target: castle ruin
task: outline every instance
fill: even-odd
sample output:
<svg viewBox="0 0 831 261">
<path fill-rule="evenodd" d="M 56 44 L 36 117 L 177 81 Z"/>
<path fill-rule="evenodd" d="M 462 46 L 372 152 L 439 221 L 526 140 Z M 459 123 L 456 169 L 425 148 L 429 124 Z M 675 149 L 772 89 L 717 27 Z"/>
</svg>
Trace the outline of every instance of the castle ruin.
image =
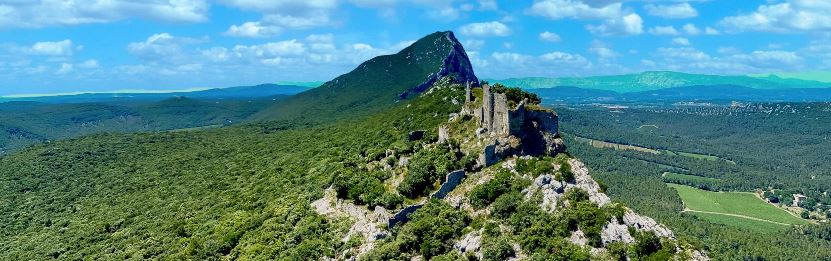
<svg viewBox="0 0 831 261">
<path fill-rule="evenodd" d="M 553 156 L 560 152 L 564 149 L 563 143 L 559 136 L 558 125 L 558 117 L 555 112 L 541 109 L 527 109 L 527 100 L 521 101 L 514 108 L 510 107 L 507 95 L 503 93 L 493 92 L 488 84 L 482 84 L 482 106 L 473 109 L 473 114 L 476 118 L 480 133 L 485 134 L 493 138 L 493 144 L 486 146 L 480 161 L 487 166 L 507 155 L 548 155 Z M 468 83 L 465 90 L 466 100 L 469 104 L 477 97 L 473 97 L 472 86 Z M 518 138 L 522 143 L 512 145 L 508 141 L 512 137 Z"/>
</svg>

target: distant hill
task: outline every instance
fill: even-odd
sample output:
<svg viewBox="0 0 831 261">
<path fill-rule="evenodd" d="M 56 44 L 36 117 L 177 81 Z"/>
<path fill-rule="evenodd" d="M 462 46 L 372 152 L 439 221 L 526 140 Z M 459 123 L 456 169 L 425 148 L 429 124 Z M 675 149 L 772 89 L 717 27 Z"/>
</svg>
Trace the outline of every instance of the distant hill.
<svg viewBox="0 0 831 261">
<path fill-rule="evenodd" d="M 352 71 L 327 82 L 321 86 L 291 97 L 269 109 L 255 115 L 254 120 L 278 120 L 304 118 L 316 121 L 324 121 L 347 113 L 353 116 L 365 115 L 391 106 L 404 99 L 408 99 L 424 91 L 441 77 L 450 76 L 458 82 L 478 82 L 468 57 L 461 43 L 457 40 L 451 31 L 433 33 L 419 40 L 395 54 L 379 56 L 362 63 Z"/>
<path fill-rule="evenodd" d="M 805 88 L 783 89 L 758 89 L 733 85 L 702 85 L 700 86 L 691 86 L 675 87 L 656 90 L 622 93 L 604 90 L 588 89 L 566 86 L 551 88 L 545 88 L 531 89 L 530 91 L 539 95 L 549 102 L 583 103 L 604 102 L 659 102 L 696 101 L 740 101 L 763 102 L 808 102 L 831 101 L 831 88 Z"/>
<path fill-rule="evenodd" d="M 760 74 L 753 74 L 749 75 L 750 77 L 765 78 L 777 78 L 794 79 L 812 81 L 817 81 L 827 83 L 831 83 L 831 71 L 822 72 L 821 70 L 816 72 L 800 72 L 782 73 Z"/>
<path fill-rule="evenodd" d="M 501 80 L 488 80 L 492 82 L 497 82 L 509 86 L 514 86 L 528 89 L 547 88 L 562 86 L 569 86 L 590 89 L 606 90 L 620 92 L 636 92 L 678 87 L 691 86 L 733 85 L 761 89 L 822 88 L 831 87 L 831 83 L 824 82 L 782 78 L 774 76 L 770 77 L 730 76 L 708 75 L 661 71 L 662 72 L 645 72 L 637 74 L 618 75 L 610 76 L 580 77 L 552 78 L 538 77 L 512 78 Z"/>
<path fill-rule="evenodd" d="M 171 98 L 179 97 L 183 97 L 203 99 L 237 99 L 264 98 L 281 95 L 293 95 L 311 89 L 310 87 L 292 85 L 262 84 L 261 85 L 220 88 L 189 92 L 151 93 L 91 93 L 71 95 L 46 96 L 10 98 L 10 97 L 0 98 L 0 102 L 15 101 L 32 101 L 46 103 L 78 103 L 101 102 L 126 101 L 158 101 Z"/>
<path fill-rule="evenodd" d="M 198 99 L 179 97 L 166 99 L 159 101 L 131 101 L 84 103 L 64 103 L 14 102 L 0 103 L 0 155 L 37 143 L 100 133 L 115 133 L 170 130 L 211 126 L 215 127 L 239 123 L 258 111 L 277 102 L 271 99 L 284 99 L 285 95 L 277 95 L 270 99 L 248 100 L 220 99 Z"/>
</svg>

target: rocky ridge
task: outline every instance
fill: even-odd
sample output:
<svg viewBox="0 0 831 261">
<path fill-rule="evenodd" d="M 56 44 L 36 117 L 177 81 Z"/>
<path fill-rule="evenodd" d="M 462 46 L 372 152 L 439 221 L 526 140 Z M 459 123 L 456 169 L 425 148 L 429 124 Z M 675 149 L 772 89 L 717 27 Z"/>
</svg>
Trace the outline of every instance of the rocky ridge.
<svg viewBox="0 0 831 261">
<path fill-rule="evenodd" d="M 448 123 L 437 127 L 438 138 L 429 146 L 454 146 L 465 155 L 478 155 L 477 165 L 469 170 L 463 181 L 450 187 L 444 186 L 430 194 L 443 190 L 441 199 L 474 218 L 490 220 L 491 208 L 476 209 L 471 205 L 469 195 L 473 189 L 494 179 L 497 171 L 507 170 L 513 175 L 531 181 L 521 192 L 525 201 L 539 202 L 539 207 L 552 215 L 559 215 L 573 203 L 568 198 L 570 193 L 585 192 L 588 202 L 604 209 L 618 208 L 623 211 L 617 216 L 612 216 L 602 227 L 600 234 L 600 244 L 591 244 L 587 235 L 579 228 L 571 232 L 567 240 L 576 246 L 589 249 L 593 257 L 604 259 L 610 255 L 606 247 L 616 242 L 627 244 L 637 243 L 637 237 L 631 233 L 651 233 L 665 241 L 674 244 L 676 260 L 709 260 L 705 254 L 678 242 L 671 230 L 648 217 L 640 215 L 631 210 L 611 201 L 602 188 L 589 174 L 585 165 L 578 160 L 565 156 L 565 150 L 556 128 L 556 112 L 545 110 L 528 110 L 537 116 L 527 118 L 526 101 L 522 101 L 512 110 L 507 111 L 504 115 L 522 115 L 507 118 L 506 126 L 525 126 L 511 131 L 492 131 L 483 126 L 482 116 L 474 112 L 476 106 L 489 106 L 475 101 L 482 96 L 474 97 L 468 84 L 465 106 L 459 113 L 448 116 Z M 316 212 L 331 218 L 345 217 L 354 221 L 343 239 L 344 243 L 355 235 L 360 235 L 363 241 L 359 246 L 341 254 L 338 259 L 358 259 L 364 257 L 396 230 L 386 226 L 395 218 L 397 212 L 378 207 L 370 210 L 365 206 L 359 206 L 342 199 L 337 199 L 331 189 L 325 197 L 312 203 Z M 483 229 L 475 229 L 456 239 L 453 248 L 461 254 L 482 258 L 484 254 L 482 249 L 484 234 Z M 538 175 L 522 172 L 517 166 L 520 162 L 555 156 L 561 160 L 551 162 L 551 170 Z M 393 165 L 378 163 L 386 169 L 407 169 L 410 156 L 398 154 L 398 158 Z M 532 150 L 522 149 L 530 139 L 522 139 L 533 135 L 547 138 L 532 140 L 532 142 L 542 142 L 543 149 Z M 436 88 L 462 88 L 461 84 L 453 84 L 449 78 L 435 83 Z M 526 259 L 530 253 L 523 253 L 521 248 L 514 242 L 512 259 Z M 573 178 L 562 178 L 563 172 L 573 173 Z M 445 97 L 446 101 L 456 102 L 456 97 Z M 432 93 L 432 88 L 425 95 Z"/>
</svg>

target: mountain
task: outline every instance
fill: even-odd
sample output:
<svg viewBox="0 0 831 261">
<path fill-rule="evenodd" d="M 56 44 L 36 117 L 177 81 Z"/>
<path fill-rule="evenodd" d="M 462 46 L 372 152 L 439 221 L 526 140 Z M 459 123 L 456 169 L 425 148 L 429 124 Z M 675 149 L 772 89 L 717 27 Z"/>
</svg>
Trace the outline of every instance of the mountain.
<svg viewBox="0 0 831 261">
<path fill-rule="evenodd" d="M 733 85 L 704 85 L 702 86 L 688 86 L 667 88 L 655 90 L 621 93 L 610 91 L 563 86 L 562 87 L 530 89 L 529 91 L 537 94 L 550 102 L 584 103 L 607 102 L 666 102 L 689 101 L 737 101 L 760 102 L 818 102 L 831 100 L 831 88 L 804 88 L 782 89 L 758 89 Z"/>
<path fill-rule="evenodd" d="M 186 92 L 154 93 L 129 92 L 117 93 L 89 93 L 70 95 L 19 97 L 0 97 L 0 102 L 15 101 L 32 101 L 46 103 L 75 103 L 141 101 L 157 101 L 177 97 L 183 97 L 205 99 L 259 99 L 282 95 L 293 95 L 311 89 L 310 87 L 291 85 L 263 84 L 254 86 L 245 86 L 211 89 L 198 91 Z"/>
<path fill-rule="evenodd" d="M 275 118 L 253 124 L 178 132 L 108 133 L 44 143 L 0 157 L 0 260 L 85 259 L 240 260 L 456 260 L 473 259 L 504 260 L 509 258 L 551 260 L 657 260 L 680 259 L 707 260 L 707 256 L 663 225 L 608 198 L 603 185 L 592 178 L 584 164 L 566 153 L 559 133 L 557 113 L 525 99 L 533 95 L 516 89 L 465 88 L 476 79 L 461 45 L 450 32 L 438 32 L 420 40 L 398 54 L 378 57 L 319 87 L 271 106 Z M 161 109 L 196 102 L 186 97 L 160 101 Z M 75 112 L 77 122 L 94 122 L 99 117 Z M 125 114 L 120 107 L 104 107 L 113 115 Z M 32 104 L 14 103 L 21 110 Z"/>
<path fill-rule="evenodd" d="M 294 119 L 301 117 L 317 121 L 341 115 L 348 114 L 353 116 L 364 115 L 389 107 L 416 96 L 425 90 L 442 77 L 451 77 L 454 81 L 479 83 L 467 55 L 462 45 L 450 31 L 434 33 L 422 38 L 395 54 L 375 57 L 359 65 L 352 71 L 327 82 L 321 86 L 291 97 L 269 109 L 254 116 L 256 120 Z"/>
<path fill-rule="evenodd" d="M 547 88 L 562 86 L 568 86 L 591 89 L 605 90 L 619 92 L 636 92 L 686 86 L 734 85 L 760 89 L 821 88 L 831 87 L 831 83 L 824 82 L 773 77 L 728 76 L 693 74 L 674 72 L 662 71 L 660 72 L 646 72 L 634 74 L 607 76 L 581 77 L 550 78 L 540 77 L 514 78 L 500 80 L 488 80 L 492 82 L 499 83 L 509 86 L 514 86 L 528 89 Z"/>
</svg>

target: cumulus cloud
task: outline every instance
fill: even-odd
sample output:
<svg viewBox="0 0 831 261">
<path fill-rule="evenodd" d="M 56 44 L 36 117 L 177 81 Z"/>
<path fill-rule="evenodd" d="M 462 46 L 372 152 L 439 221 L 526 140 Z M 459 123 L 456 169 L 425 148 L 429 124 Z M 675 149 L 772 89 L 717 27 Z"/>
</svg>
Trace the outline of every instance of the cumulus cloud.
<svg viewBox="0 0 831 261">
<path fill-rule="evenodd" d="M 691 45 L 690 41 L 686 38 L 680 37 L 676 37 L 678 38 L 674 38 L 672 41 L 674 44 L 683 46 L 687 46 Z"/>
<path fill-rule="evenodd" d="M 652 28 L 648 31 L 652 34 L 657 35 L 677 35 L 680 33 L 672 26 L 657 26 Z"/>
<path fill-rule="evenodd" d="M 38 55 L 59 56 L 67 56 L 72 55 L 73 51 L 73 44 L 71 40 L 67 39 L 66 40 L 51 42 L 47 41 L 43 42 L 38 42 L 33 45 L 26 50 L 30 54 Z"/>
<path fill-rule="evenodd" d="M 672 19 L 677 19 L 690 18 L 698 16 L 698 11 L 688 3 L 677 3 L 679 4 L 665 5 L 661 5 L 649 4 L 644 7 L 650 15 L 655 16 Z"/>
<path fill-rule="evenodd" d="M 721 56 L 714 56 L 689 46 L 683 46 L 681 47 L 668 47 L 660 48 L 653 54 L 660 61 L 656 62 L 657 66 L 673 70 L 710 73 L 727 74 L 739 74 L 769 72 L 773 70 L 798 70 L 804 68 L 804 58 L 794 52 L 786 51 L 754 51 L 749 53 L 745 53 L 734 49 L 729 52 L 723 52 Z"/>
<path fill-rule="evenodd" d="M 643 20 L 638 14 L 632 13 L 617 19 L 610 19 L 599 25 L 587 25 L 586 28 L 592 33 L 605 36 L 622 35 L 635 35 L 643 33 Z"/>
<path fill-rule="evenodd" d="M 76 1 L 54 0 L 35 0 L 31 1 L 4 1 L 0 6 L 0 28 L 37 28 L 58 25 L 73 25 L 95 23 L 102 23 L 135 18 L 158 21 L 179 22 L 201 22 L 207 20 L 208 5 L 205 0 L 151 0 L 139 1 L 117 0 L 98 0 Z"/>
<path fill-rule="evenodd" d="M 185 45 L 195 44 L 204 42 L 204 39 L 200 39 L 185 37 L 176 37 L 168 33 L 160 33 L 149 36 L 145 41 L 139 42 L 135 42 L 128 44 L 127 48 L 128 52 L 137 57 L 147 61 L 174 61 L 178 59 L 184 59 L 185 54 L 182 48 Z"/>
<path fill-rule="evenodd" d="M 463 35 L 479 37 L 499 36 L 501 37 L 510 35 L 511 31 L 508 26 L 498 21 L 491 21 L 493 22 L 471 23 L 463 26 L 459 28 L 459 32 Z"/>
<path fill-rule="evenodd" d="M 502 78 L 524 76 L 560 76 L 584 74 L 594 69 L 592 62 L 578 54 L 557 51 L 553 51 L 539 55 L 533 55 L 514 52 L 494 52 L 490 56 L 480 57 L 479 53 L 474 53 L 471 58 L 477 73 L 487 77 Z"/>
<path fill-rule="evenodd" d="M 222 0 L 221 3 L 226 5 L 244 10 L 254 11 L 262 13 L 263 15 L 260 21 L 248 21 L 241 24 L 231 25 L 225 34 L 229 36 L 246 37 L 266 37 L 276 35 L 285 30 L 293 30 L 306 29 L 330 25 L 334 23 L 330 18 L 334 9 L 338 7 L 339 1 L 333 0 L 281 0 L 269 1 L 247 0 Z M 381 4 L 380 1 L 363 0 L 365 1 L 357 1 L 356 4 L 365 5 L 372 5 Z"/>
<path fill-rule="evenodd" d="M 597 6 L 593 6 L 578 0 L 536 0 L 529 10 L 530 14 L 541 16 L 555 20 L 567 18 L 578 19 L 614 19 L 619 17 L 623 14 L 622 7 L 622 3 L 612 3 L 605 5 Z"/>
<path fill-rule="evenodd" d="M 229 36 L 246 37 L 265 37 L 275 35 L 281 32 L 283 30 L 280 27 L 271 25 L 271 26 L 264 25 L 260 22 L 246 22 L 240 25 L 232 25 L 224 34 Z"/>
<path fill-rule="evenodd" d="M 539 34 L 539 39 L 544 41 L 553 42 L 558 42 L 562 39 L 561 38 L 558 34 L 552 32 L 546 31 Z"/>
<path fill-rule="evenodd" d="M 66 74 L 72 71 L 73 69 L 73 65 L 69 63 L 61 63 L 60 67 L 59 68 L 55 73 L 58 74 Z"/>
<path fill-rule="evenodd" d="M 618 35 L 630 35 L 643 33 L 643 19 L 636 13 L 624 9 L 621 2 L 609 1 L 592 1 L 570 0 L 535 0 L 534 4 L 526 12 L 530 14 L 540 16 L 553 20 L 566 19 L 595 20 L 602 20 L 603 22 L 598 25 L 587 25 L 586 28 L 591 32 L 595 34 L 607 36 Z"/>
<path fill-rule="evenodd" d="M 824 31 L 831 30 L 831 2 L 827 1 L 813 0 L 787 0 L 783 2 L 764 5 L 760 5 L 755 11 L 750 13 L 727 17 L 721 20 L 720 24 L 731 31 L 755 31 L 786 32 L 794 30 L 803 31 Z"/>
</svg>

